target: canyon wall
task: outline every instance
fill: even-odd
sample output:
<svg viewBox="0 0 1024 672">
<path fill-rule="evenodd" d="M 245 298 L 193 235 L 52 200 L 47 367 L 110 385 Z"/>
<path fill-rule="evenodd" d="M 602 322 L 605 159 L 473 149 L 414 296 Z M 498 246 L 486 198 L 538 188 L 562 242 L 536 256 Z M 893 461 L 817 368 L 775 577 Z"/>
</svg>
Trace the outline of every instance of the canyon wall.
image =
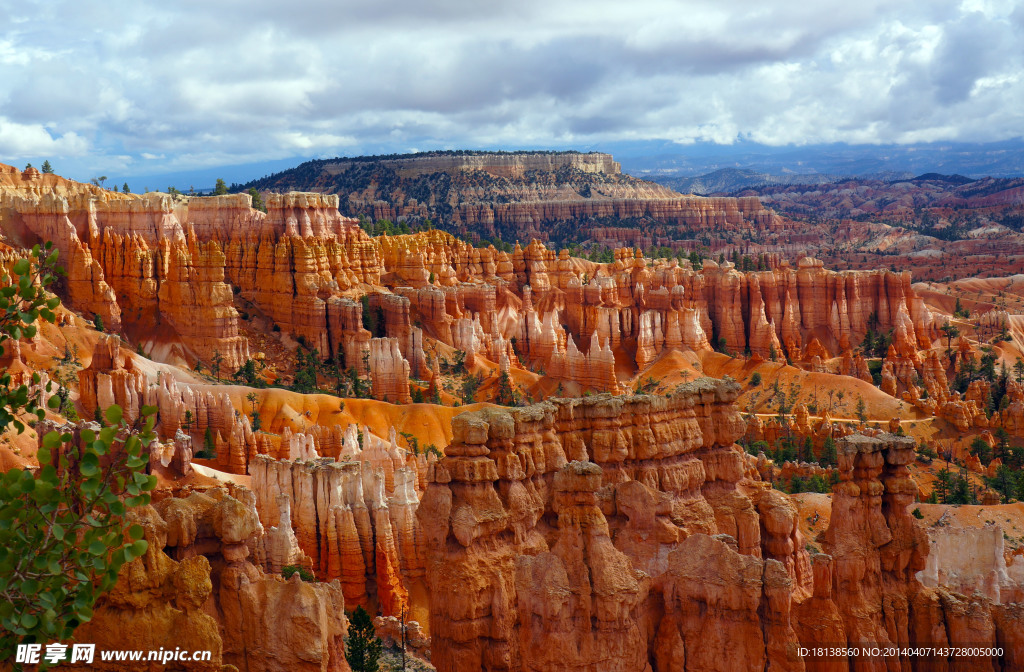
<svg viewBox="0 0 1024 672">
<path fill-rule="evenodd" d="M 257 516 L 252 491 L 230 486 L 163 499 L 129 514 L 129 522 L 141 525 L 149 546 L 145 555 L 124 566 L 113 589 L 98 599 L 92 620 L 76 628 L 76 640 L 94 643 L 99 650 L 119 650 L 128 643 L 137 650 L 166 650 L 211 651 L 209 663 L 194 663 L 187 669 L 219 671 L 227 664 L 242 672 L 271 672 L 288 669 L 309 672 L 348 671 L 344 655 L 344 639 L 348 631 L 343 592 L 339 582 L 306 583 L 296 574 L 289 580 L 263 571 L 269 540 Z M 98 655 L 94 669 L 115 672 L 137 671 L 139 663 L 101 662 Z"/>
<path fill-rule="evenodd" d="M 371 449 L 341 456 L 339 460 L 277 460 L 264 456 L 257 457 L 253 470 L 253 485 L 261 519 L 267 527 L 286 529 L 293 526 L 300 549 L 312 559 L 311 568 L 323 580 L 339 579 L 350 609 L 359 604 L 376 614 L 378 609 L 386 616 L 397 616 L 410 607 L 410 589 L 424 581 L 423 538 L 414 514 L 419 502 L 417 465 L 415 460 L 385 453 L 382 458 L 373 457 Z M 288 502 L 287 516 L 283 502 Z"/>
<path fill-rule="evenodd" d="M 247 194 L 178 200 L 162 194 L 123 195 L 79 185 L 78 191 L 9 171 L 11 184 L 0 189 L 5 231 L 24 240 L 54 239 L 67 264 L 66 294 L 71 307 L 102 318 L 105 325 L 146 343 L 169 340 L 180 345 L 168 361 L 189 367 L 199 359 L 207 368 L 219 356 L 223 373 L 235 371 L 252 353 L 239 312 L 265 319 L 271 326 L 372 379 L 374 397 L 396 401 L 408 399 L 408 380 L 429 378 L 422 341 L 428 337 L 465 351 L 471 363 L 478 353 L 503 368 L 529 366 L 593 391 L 621 391 L 615 365 L 624 355 L 641 371 L 666 351 L 716 348 L 765 358 L 773 355 L 812 363 L 851 353 L 868 331 L 894 331 L 894 356 L 912 360 L 911 367 L 894 360 L 885 373 L 894 393 L 907 388 L 913 371 L 927 381 L 916 352 L 939 337 L 935 320 L 911 288 L 909 275 L 884 272 L 831 272 L 806 256 L 793 267 L 782 261 L 766 272 L 744 272 L 708 261 L 697 270 L 686 261 L 647 260 L 636 249 L 616 249 L 613 263 L 597 264 L 554 252 L 538 242 L 507 252 L 473 246 L 437 231 L 409 236 L 369 238 L 354 221 L 339 215 L 337 195 L 295 193 L 267 195 L 267 213 L 252 210 Z M 364 328 L 367 308 L 382 317 L 375 334 Z M 931 404 L 942 404 L 942 393 L 932 395 Z M 353 299 L 370 294 L 367 305 Z M 946 415 L 964 414 L 958 405 Z"/>
<path fill-rule="evenodd" d="M 913 498 L 906 466 L 913 457 L 913 441 L 889 435 L 840 439 L 840 479 L 825 547 L 831 554 L 809 557 L 796 524 L 796 509 L 786 496 L 745 475 L 744 458 L 732 442 L 743 430 L 734 406 L 735 386 L 703 379 L 669 397 L 602 397 L 551 401 L 520 409 L 479 411 L 454 418 L 454 440 L 432 471 L 417 514 L 426 539 L 433 663 L 441 670 L 728 670 L 947 669 L 948 660 L 874 657 L 851 661 L 801 656 L 800 646 L 977 644 L 976 631 L 964 629 L 964 611 L 952 611 L 953 593 L 923 587 L 913 575 L 927 566 L 928 540 L 906 508 Z M 976 599 L 991 641 L 1012 642 L 1021 623 L 1019 605 L 992 605 Z M 1006 659 L 1019 661 L 1019 643 Z"/>
<path fill-rule="evenodd" d="M 483 411 L 459 415 L 453 420 L 454 440 L 433 471 L 417 514 L 427 539 L 427 581 L 430 592 L 432 659 L 439 670 L 648 669 L 653 640 L 669 660 L 705 635 L 658 626 L 659 621 L 682 615 L 692 607 L 681 595 L 721 584 L 721 579 L 700 587 L 672 574 L 680 568 L 675 559 L 692 558 L 690 545 L 719 545 L 757 576 L 753 591 L 752 629 L 733 635 L 750 650 L 744 662 L 764 661 L 767 647 L 756 612 L 762 594 L 761 575 L 765 562 L 773 563 L 772 581 L 797 594 L 810 594 L 813 581 L 810 562 L 794 523 L 795 509 L 775 501 L 763 483 L 743 483 L 743 455 L 733 443 L 744 428 L 733 403 L 737 387 L 703 378 L 670 397 L 600 397 L 551 401 L 520 409 Z M 718 600 L 690 593 L 727 622 L 734 617 Z M 763 533 L 759 506 L 772 513 Z"/>
</svg>

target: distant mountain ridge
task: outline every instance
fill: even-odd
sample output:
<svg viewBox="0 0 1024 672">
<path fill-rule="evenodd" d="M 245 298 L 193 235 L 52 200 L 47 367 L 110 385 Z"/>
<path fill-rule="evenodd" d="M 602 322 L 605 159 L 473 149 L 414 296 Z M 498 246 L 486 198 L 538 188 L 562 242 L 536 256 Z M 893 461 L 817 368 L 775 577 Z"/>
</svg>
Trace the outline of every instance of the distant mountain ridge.
<svg viewBox="0 0 1024 672">
<path fill-rule="evenodd" d="M 693 177 L 680 177 L 652 176 L 650 180 L 664 185 L 684 194 L 689 193 L 706 196 L 713 195 L 734 195 L 739 192 L 779 186 L 814 186 L 853 181 L 863 181 L 893 183 L 900 182 L 940 182 L 955 186 L 962 186 L 979 180 L 957 174 L 947 175 L 933 172 L 915 176 L 908 172 L 891 172 L 854 176 L 815 174 L 788 174 L 778 175 L 746 169 L 726 168 L 706 174 Z M 1009 178 L 988 178 L 998 180 L 1005 180 Z"/>
<path fill-rule="evenodd" d="M 769 146 L 740 140 L 727 146 L 709 143 L 679 144 L 666 141 L 642 141 L 599 144 L 592 147 L 615 154 L 626 173 L 647 179 L 702 176 L 724 169 L 748 170 L 775 176 L 808 176 L 815 175 L 867 177 L 888 174 L 903 174 L 907 177 L 929 173 L 958 174 L 971 178 L 1024 176 L 1024 137 L 987 143 L 941 142 L 908 144 L 860 145 L 837 144 L 794 146 Z"/>
<path fill-rule="evenodd" d="M 707 174 L 691 177 L 650 176 L 650 180 L 667 186 L 681 193 L 690 193 L 700 195 L 708 195 L 718 193 L 727 193 L 758 186 L 793 184 L 824 184 L 836 182 L 843 178 L 837 176 L 816 174 L 804 175 L 775 175 L 748 169 L 724 168 Z"/>
<path fill-rule="evenodd" d="M 783 184 L 761 185 L 730 191 L 729 195 L 737 197 L 755 196 L 767 206 L 796 219 L 816 218 L 868 219 L 886 221 L 919 221 L 924 209 L 935 208 L 959 211 L 962 216 L 972 211 L 991 216 L 1015 229 L 1020 229 L 1018 209 L 1024 205 L 1024 178 L 984 178 L 975 180 L 961 175 L 944 175 L 936 173 L 927 173 L 910 178 L 882 180 L 861 178 L 847 178 L 826 184 Z"/>
</svg>

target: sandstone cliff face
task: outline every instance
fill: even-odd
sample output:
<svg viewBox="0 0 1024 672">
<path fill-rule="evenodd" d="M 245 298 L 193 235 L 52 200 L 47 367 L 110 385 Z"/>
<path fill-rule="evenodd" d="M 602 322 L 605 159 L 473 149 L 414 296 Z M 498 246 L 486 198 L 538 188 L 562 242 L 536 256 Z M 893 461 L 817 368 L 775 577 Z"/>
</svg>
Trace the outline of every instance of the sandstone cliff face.
<svg viewBox="0 0 1024 672">
<path fill-rule="evenodd" d="M 825 548 L 834 559 L 834 591 L 850 644 L 878 643 L 909 644 L 909 602 L 916 585 L 914 574 L 924 568 L 927 551 L 927 537 L 906 509 L 906 505 L 913 501 L 917 491 L 907 468 L 914 458 L 914 439 L 886 435 L 880 438 L 858 436 L 846 437 L 839 442 L 840 483 L 834 488 L 831 524 L 825 535 Z M 884 661 L 865 659 L 865 669 L 886 669 Z"/>
<path fill-rule="evenodd" d="M 338 583 L 304 584 L 296 574 L 290 581 L 265 573 L 249 561 L 251 549 L 263 554 L 263 531 L 252 505 L 252 493 L 242 489 L 225 490 L 218 488 L 184 498 L 169 498 L 130 514 L 133 521 L 143 526 L 149 546 L 147 553 L 124 567 L 113 590 L 99 598 L 93 620 L 76 629 L 76 639 L 97 644 L 98 649 L 123 649 L 126 645 L 143 650 L 176 649 L 212 652 L 210 663 L 195 663 L 188 669 L 220 671 L 223 665 L 233 665 L 240 671 L 255 672 L 348 670 L 343 649 L 347 625 L 341 588 Z M 138 663 L 99 662 L 98 655 L 96 669 L 128 672 L 137 669 Z"/>
<path fill-rule="evenodd" d="M 238 332 L 238 314 L 233 305 L 232 284 L 284 329 L 305 339 L 323 353 L 331 353 L 342 341 L 340 333 L 329 338 L 326 299 L 355 284 L 379 280 L 375 251 L 356 224 L 337 213 L 337 197 L 308 194 L 275 195 L 268 198 L 268 214 L 252 210 L 248 195 L 195 198 L 180 203 L 163 194 L 119 195 L 107 191 L 27 189 L 21 184 L 21 189 L 7 188 L 0 197 L 11 213 L 4 225 L 30 242 L 41 239 L 54 241 L 68 270 L 68 297 L 71 307 L 102 317 L 106 326 L 119 331 L 122 313 L 131 313 L 133 328 L 173 330 L 193 356 L 208 363 L 217 351 L 228 369 L 238 368 L 249 355 L 248 345 Z"/>
<path fill-rule="evenodd" d="M 927 589 L 915 577 L 926 566 L 927 538 L 907 509 L 917 491 L 905 467 L 913 457 L 913 441 L 891 435 L 843 437 L 839 442 L 840 480 L 825 544 L 830 555 L 808 556 L 796 524 L 796 510 L 785 495 L 745 478 L 744 458 L 730 446 L 743 428 L 730 402 L 735 393 L 728 385 L 699 382 L 669 398 L 611 397 L 553 401 L 512 411 L 484 410 L 455 417 L 453 442 L 432 471 L 417 514 L 426 540 L 426 579 L 430 594 L 432 658 L 439 670 L 616 669 L 643 670 L 741 670 L 952 669 L 945 660 L 801 657 L 800 646 L 873 645 L 927 646 L 975 642 L 1013 642 L 1020 606 L 958 596 L 945 588 Z M 1014 642 L 1007 659 L 1020 655 Z"/>
<path fill-rule="evenodd" d="M 113 404 L 120 405 L 129 423 L 139 417 L 143 406 L 157 407 L 157 423 L 155 429 L 159 438 L 172 441 L 184 427 L 191 436 L 203 437 L 209 429 L 216 451 L 215 466 L 228 472 L 244 474 L 249 460 L 257 451 L 256 439 L 247 416 L 236 411 L 229 396 L 214 386 L 179 385 L 170 375 L 160 372 L 154 382 L 136 366 L 134 356 L 121 352 L 121 341 L 116 335 L 104 335 L 98 342 L 89 366 L 78 372 L 80 401 L 89 418 Z"/>
<path fill-rule="evenodd" d="M 924 578 L 926 584 L 938 576 L 938 565 L 949 563 L 948 551 L 935 547 L 941 556 L 928 562 L 928 537 L 908 511 L 914 499 L 917 489 L 906 466 L 913 460 L 914 440 L 886 433 L 876 437 L 850 436 L 838 441 L 840 482 L 834 489 L 831 522 L 825 533 L 825 548 L 832 557 L 832 598 L 845 629 L 848 644 L 885 642 L 901 646 L 996 646 L 995 641 L 1006 642 L 1004 661 L 1024 661 L 1016 633 L 1021 624 L 1019 604 L 995 605 L 984 595 L 965 596 L 954 593 L 956 580 L 936 589 L 924 587 L 917 577 Z M 900 669 L 999 669 L 993 659 L 986 657 L 917 658 L 900 655 L 898 661 L 863 656 L 851 661 L 852 669 L 875 670 Z M 800 613 L 805 628 L 810 626 L 811 612 Z M 1018 599 L 1013 588 L 1005 593 L 1009 599 Z"/>
<path fill-rule="evenodd" d="M 399 450 L 392 435 L 390 442 L 381 441 L 364 431 L 365 448 L 360 448 L 352 425 L 336 462 L 330 458 L 276 460 L 264 455 L 255 458 L 252 471 L 257 510 L 271 537 L 295 538 L 312 571 L 323 580 L 339 579 L 349 608 L 361 605 L 376 613 L 378 606 L 385 616 L 396 616 L 410 606 L 410 592 L 422 585 L 424 569 L 424 538 L 415 514 L 419 501 L 420 470 L 427 471 L 427 462 Z M 286 563 L 277 551 L 269 560 L 274 568 Z"/>
<path fill-rule="evenodd" d="M 780 522 L 768 522 L 767 546 L 763 546 L 757 508 L 736 486 L 743 476 L 743 459 L 732 443 L 744 429 L 732 403 L 737 390 L 727 384 L 698 381 L 672 397 L 602 397 L 552 401 L 523 409 L 466 413 L 454 418 L 454 440 L 435 467 L 417 514 L 427 539 L 427 580 L 431 601 L 432 655 L 438 669 L 550 669 L 557 662 L 560 669 L 647 669 L 649 659 L 659 657 L 658 669 L 709 669 L 684 652 L 709 636 L 700 623 L 683 622 L 698 608 L 721 614 L 721 625 L 705 624 L 724 637 L 737 609 L 748 622 L 752 639 L 731 669 L 748 669 L 770 659 L 783 666 L 796 654 L 780 642 L 796 641 L 789 620 L 791 595 L 809 594 L 812 578 L 805 549 L 785 542 L 795 533 L 791 511 L 765 513 Z M 737 557 L 709 568 L 707 562 L 695 563 L 693 571 L 725 573 L 707 586 L 723 586 L 739 575 L 750 574 L 749 595 L 738 600 L 686 592 L 701 589 L 684 567 L 704 543 Z M 666 612 L 660 627 L 654 613 L 663 598 Z M 758 613 L 763 598 L 767 605 L 764 623 Z M 762 626 L 771 634 L 769 647 Z M 569 639 L 575 646 L 556 646 Z"/>
<path fill-rule="evenodd" d="M 932 527 L 928 529 L 930 548 L 926 567 L 917 575 L 922 584 L 930 588 L 942 587 L 966 595 L 971 595 L 978 591 L 995 605 L 1024 601 L 1024 564 L 1019 556 L 1014 556 L 1008 565 L 1004 553 L 1004 538 L 1002 529 L 995 525 L 987 525 L 983 528 L 952 528 Z"/>
<path fill-rule="evenodd" d="M 266 214 L 250 209 L 247 194 L 176 201 L 158 193 L 133 197 L 86 189 L 72 190 L 22 181 L 3 192 L 10 214 L 5 226 L 25 237 L 54 239 L 69 262 L 68 292 L 71 304 L 117 329 L 124 314 L 131 330 L 157 330 L 182 344 L 186 355 L 208 363 L 218 353 L 227 371 L 237 368 L 250 354 L 234 305 L 234 293 L 285 332 L 374 380 L 374 396 L 398 402 L 408 397 L 406 378 L 427 378 L 424 337 L 464 350 L 470 363 L 478 353 L 503 369 L 525 365 L 592 391 L 622 392 L 617 366 L 626 357 L 641 371 L 669 350 L 706 350 L 712 347 L 816 363 L 843 354 L 852 373 L 867 374 L 851 353 L 868 329 L 894 332 L 894 353 L 884 372 L 888 392 L 915 389 L 914 379 L 929 380 L 915 349 L 928 347 L 938 335 L 934 319 L 910 287 L 908 275 L 883 272 L 828 272 L 815 260 L 803 257 L 795 267 L 774 262 L 770 271 L 739 273 L 729 264 L 691 268 L 688 262 L 649 262 L 636 249 L 616 249 L 614 263 L 596 264 L 558 254 L 538 242 L 506 252 L 471 246 L 440 232 L 371 239 L 352 220 L 339 215 L 337 195 L 292 193 L 268 195 Z M 981 420 L 962 404 L 931 401 L 941 413 L 968 425 Z M 382 319 L 375 334 L 363 329 L 363 306 L 351 299 L 369 293 L 368 308 Z M 370 352 L 372 337 L 397 340 L 398 357 L 391 345 Z"/>
<path fill-rule="evenodd" d="M 452 230 L 490 236 L 500 233 L 507 240 L 548 239 L 553 225 L 568 222 L 591 227 L 601 218 L 644 219 L 683 229 L 739 229 L 779 227 L 782 221 L 755 198 L 707 198 L 680 194 L 659 184 L 623 175 L 618 164 L 608 154 L 543 153 L 432 155 L 376 159 L 314 161 L 298 170 L 285 172 L 257 181 L 256 187 L 276 191 L 299 189 L 338 193 L 349 215 L 364 214 L 375 219 L 430 218 Z"/>
</svg>

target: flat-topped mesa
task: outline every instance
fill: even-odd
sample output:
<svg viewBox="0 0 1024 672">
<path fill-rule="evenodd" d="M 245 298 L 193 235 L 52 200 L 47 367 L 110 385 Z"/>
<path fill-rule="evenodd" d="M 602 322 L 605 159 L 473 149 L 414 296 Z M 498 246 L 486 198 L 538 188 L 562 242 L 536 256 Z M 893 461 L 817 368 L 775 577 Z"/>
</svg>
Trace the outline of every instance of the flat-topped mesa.
<svg viewBox="0 0 1024 672">
<path fill-rule="evenodd" d="M 810 595 L 811 568 L 795 528 L 795 511 L 765 500 L 768 535 L 762 540 L 757 508 L 736 486 L 743 476 L 743 457 L 733 442 L 744 429 L 735 404 L 736 384 L 702 378 L 684 386 L 670 397 L 600 395 L 573 399 L 556 399 L 524 408 L 490 409 L 462 414 L 453 418 L 453 441 L 433 469 L 417 515 L 427 540 L 427 582 L 431 599 L 432 660 L 439 670 L 549 669 L 556 647 L 565 670 L 591 670 L 595 660 L 614 659 L 626 669 L 641 669 L 655 635 L 647 618 L 662 597 L 649 598 L 649 590 L 669 582 L 670 551 L 689 536 L 727 532 L 735 553 L 750 557 L 760 578 L 765 556 L 778 565 L 765 587 L 777 604 L 766 611 L 766 627 L 786 632 L 790 595 Z M 760 633 L 758 605 L 763 590 L 759 581 L 749 618 Z M 777 660 L 760 635 L 752 649 Z M 557 642 L 567 638 L 576 645 L 558 648 Z M 552 605 L 551 594 L 565 596 Z"/>
<path fill-rule="evenodd" d="M 574 222 L 585 229 L 596 228 L 606 218 L 652 220 L 670 229 L 718 229 L 742 230 L 776 228 L 785 224 L 779 216 L 764 207 L 756 197 L 712 198 L 681 194 L 663 185 L 622 174 L 620 165 L 608 154 L 550 153 L 468 153 L 451 154 L 431 153 L 410 156 L 372 157 L 314 161 L 255 182 L 258 188 L 272 190 L 299 189 L 338 192 L 346 212 L 395 221 L 432 219 L 450 230 L 481 237 L 500 236 L 507 240 L 549 239 L 553 224 Z"/>
<path fill-rule="evenodd" d="M 469 171 L 483 171 L 495 176 L 516 179 L 520 178 L 528 171 L 553 171 L 563 168 L 570 168 L 584 172 L 617 175 L 621 173 L 621 166 L 610 154 L 565 152 L 517 153 L 472 153 L 453 155 L 425 155 L 389 159 L 381 158 L 380 163 L 394 170 L 403 177 L 413 177 L 440 172 Z M 324 171 L 333 174 L 341 173 L 358 163 L 343 160 L 324 164 Z"/>
</svg>

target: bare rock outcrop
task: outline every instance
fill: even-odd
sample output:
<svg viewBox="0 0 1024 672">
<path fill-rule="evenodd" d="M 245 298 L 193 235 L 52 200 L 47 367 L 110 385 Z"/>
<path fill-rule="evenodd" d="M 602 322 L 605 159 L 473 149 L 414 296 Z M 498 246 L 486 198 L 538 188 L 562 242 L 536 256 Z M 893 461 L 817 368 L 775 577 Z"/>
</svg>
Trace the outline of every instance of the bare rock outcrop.
<svg viewBox="0 0 1024 672">
<path fill-rule="evenodd" d="M 289 582 L 250 563 L 250 548 L 261 548 L 263 531 L 253 506 L 252 493 L 242 489 L 227 490 L 216 488 L 181 499 L 170 498 L 130 514 L 132 521 L 142 525 L 149 545 L 146 555 L 125 565 L 113 590 L 100 598 L 93 619 L 76 630 L 77 639 L 95 643 L 98 649 L 122 649 L 127 641 L 136 649 L 211 651 L 211 661 L 192 664 L 191 670 L 221 670 L 223 665 L 233 665 L 240 671 L 255 672 L 348 670 L 344 657 L 344 639 L 347 629 L 342 592 L 339 583 L 303 583 L 296 574 Z M 123 663 L 98 663 L 97 669 L 124 671 L 137 669 Z"/>
<path fill-rule="evenodd" d="M 550 669 L 556 662 L 567 669 L 644 669 L 652 656 L 668 670 L 688 658 L 684 652 L 702 638 L 701 625 L 686 620 L 701 599 L 702 609 L 721 609 L 720 639 L 737 617 L 749 622 L 751 638 L 736 665 L 763 665 L 765 660 L 796 667 L 796 638 L 791 622 L 792 599 L 803 591 L 810 595 L 810 564 L 803 548 L 794 548 L 791 511 L 768 514 L 780 520 L 769 523 L 771 559 L 764 559 L 757 508 L 736 486 L 744 474 L 742 457 L 732 445 L 744 429 L 733 404 L 736 386 L 704 379 L 690 384 L 670 398 L 601 396 L 549 402 L 511 411 L 490 410 L 458 415 L 453 422 L 455 439 L 434 469 L 417 514 L 427 541 L 427 583 L 431 597 L 432 660 L 439 669 Z M 721 576 L 704 587 L 687 579 L 685 567 Z M 715 561 L 691 562 L 703 539 L 710 543 Z M 751 581 L 736 589 L 748 597 L 732 597 L 731 579 L 748 573 Z M 650 609 L 664 598 L 668 612 L 660 628 Z M 737 536 L 722 535 L 729 543 L 709 537 L 725 530 Z M 684 669 L 721 669 L 700 667 L 696 657 Z M 575 643 L 557 650 L 556 640 Z"/>
</svg>

